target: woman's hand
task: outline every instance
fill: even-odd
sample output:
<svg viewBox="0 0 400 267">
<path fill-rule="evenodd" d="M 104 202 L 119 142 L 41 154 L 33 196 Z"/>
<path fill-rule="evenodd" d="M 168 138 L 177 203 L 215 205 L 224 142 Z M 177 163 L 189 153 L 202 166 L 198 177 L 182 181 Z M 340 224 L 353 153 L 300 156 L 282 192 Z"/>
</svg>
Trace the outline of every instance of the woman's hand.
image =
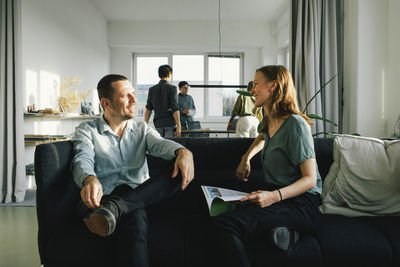
<svg viewBox="0 0 400 267">
<path fill-rule="evenodd" d="M 245 157 L 242 157 L 241 161 L 236 171 L 236 175 L 240 180 L 244 181 L 248 181 L 248 177 L 250 174 L 251 168 L 250 163 L 249 159 L 248 161 Z"/>
<path fill-rule="evenodd" d="M 254 192 L 253 192 L 246 196 L 240 199 L 241 202 L 248 201 L 255 204 L 260 207 L 262 208 L 267 207 L 275 203 L 280 201 L 280 197 L 278 191 L 265 191 L 259 190 Z"/>
</svg>

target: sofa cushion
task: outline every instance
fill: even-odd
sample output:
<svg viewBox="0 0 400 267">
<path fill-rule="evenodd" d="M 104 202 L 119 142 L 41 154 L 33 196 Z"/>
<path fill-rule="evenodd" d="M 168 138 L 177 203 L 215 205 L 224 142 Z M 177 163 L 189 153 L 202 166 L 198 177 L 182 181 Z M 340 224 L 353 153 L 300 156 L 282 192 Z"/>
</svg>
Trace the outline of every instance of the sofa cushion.
<svg viewBox="0 0 400 267">
<path fill-rule="evenodd" d="M 349 216 L 396 215 L 400 215 L 400 140 L 392 141 L 382 140 L 374 138 L 360 137 L 348 135 L 342 135 L 336 137 L 334 144 L 334 161 L 324 182 L 323 189 L 323 202 L 320 208 L 323 213 L 339 214 Z"/>
<path fill-rule="evenodd" d="M 110 266 L 111 262 L 109 260 L 111 259 L 110 254 L 111 248 L 106 241 L 106 239 L 91 233 L 85 229 L 85 225 L 82 223 L 74 223 L 66 225 L 58 225 L 59 229 L 58 231 L 53 233 L 46 245 L 46 255 L 48 255 L 47 261 L 45 262 L 46 266 L 75 266 L 78 262 L 82 266 Z"/>
<path fill-rule="evenodd" d="M 323 262 L 323 266 L 337 266 L 341 263 L 345 262 L 349 266 L 390 266 L 393 257 L 391 244 L 384 234 L 383 234 L 374 227 L 366 223 L 363 223 L 362 219 L 336 215 L 326 214 L 321 217 L 319 225 L 313 234 L 318 241 L 321 250 Z M 376 219 L 380 219 L 378 216 Z"/>
<path fill-rule="evenodd" d="M 392 248 L 393 260 L 393 266 L 400 266 L 400 217 L 396 216 L 392 216 L 372 217 L 360 217 L 359 219 L 364 223 L 369 225 L 381 233 L 389 242 Z"/>
</svg>

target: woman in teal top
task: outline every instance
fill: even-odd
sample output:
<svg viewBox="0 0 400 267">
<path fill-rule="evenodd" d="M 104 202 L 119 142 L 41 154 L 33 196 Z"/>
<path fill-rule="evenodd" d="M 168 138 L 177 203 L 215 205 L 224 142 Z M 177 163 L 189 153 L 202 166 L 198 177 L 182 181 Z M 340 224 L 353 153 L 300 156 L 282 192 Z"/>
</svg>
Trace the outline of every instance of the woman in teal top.
<svg viewBox="0 0 400 267">
<path fill-rule="evenodd" d="M 266 240 L 272 235 L 274 243 L 283 250 L 289 251 L 298 238 L 298 234 L 293 230 L 300 230 L 307 231 L 318 218 L 322 183 L 316 164 L 314 146 L 310 125 L 312 124 L 309 118 L 300 112 L 297 102 L 296 91 L 289 71 L 284 66 L 265 66 L 256 71 L 254 79 L 254 86 L 250 93 L 255 97 L 257 107 L 263 107 L 266 114 L 261 132 L 241 159 L 236 171 L 236 175 L 240 180 L 247 181 L 251 170 L 250 161 L 253 156 L 261 151 L 261 156 L 265 183 L 240 201 L 247 204 L 213 218 L 216 229 L 216 240 L 219 251 L 218 258 L 227 266 L 252 266 L 243 241 L 248 238 L 258 238 Z"/>
</svg>

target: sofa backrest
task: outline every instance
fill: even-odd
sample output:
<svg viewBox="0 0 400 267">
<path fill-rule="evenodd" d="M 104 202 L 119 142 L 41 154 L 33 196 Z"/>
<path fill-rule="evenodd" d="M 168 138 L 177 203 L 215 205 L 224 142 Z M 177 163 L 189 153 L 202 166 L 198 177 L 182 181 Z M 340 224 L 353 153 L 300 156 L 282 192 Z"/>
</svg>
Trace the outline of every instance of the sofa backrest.
<svg viewBox="0 0 400 267">
<path fill-rule="evenodd" d="M 73 154 L 71 140 L 36 146 L 35 155 L 35 176 L 37 187 L 37 213 L 39 228 L 39 250 L 43 250 L 43 243 L 56 229 L 60 229 L 60 224 L 68 224 L 78 220 L 74 213 L 74 208 L 79 198 L 79 189 L 73 180 L 70 166 Z M 199 183 L 224 187 L 233 185 L 239 181 L 235 177 L 235 172 L 242 156 L 250 146 L 254 139 L 250 138 L 179 138 L 174 140 L 191 150 L 194 156 L 195 166 L 195 177 L 200 179 Z M 333 139 L 314 139 L 318 165 L 322 178 L 326 176 L 332 163 Z M 148 163 L 150 171 L 150 175 L 154 175 L 158 172 L 168 171 L 172 173 L 173 161 L 168 161 L 148 156 Z M 262 177 L 260 153 L 252 159 L 252 168 L 251 177 Z"/>
<path fill-rule="evenodd" d="M 201 184 L 207 183 L 211 185 L 220 186 L 227 184 L 232 185 L 232 179 L 236 179 L 235 176 L 236 169 L 240 161 L 241 157 L 247 150 L 255 139 L 252 138 L 179 138 L 173 140 L 183 145 L 193 152 L 195 164 L 195 177 L 199 177 L 202 179 Z M 314 138 L 314 143 L 317 163 L 322 179 L 326 176 L 333 161 L 333 138 Z M 148 161 L 150 172 L 153 173 L 163 170 L 168 169 L 172 170 L 173 163 L 149 156 Z M 251 177 L 257 179 L 263 176 L 261 163 L 260 152 L 251 161 Z M 207 177 L 214 179 L 208 181 Z M 217 180 L 214 178 L 218 176 Z"/>
</svg>

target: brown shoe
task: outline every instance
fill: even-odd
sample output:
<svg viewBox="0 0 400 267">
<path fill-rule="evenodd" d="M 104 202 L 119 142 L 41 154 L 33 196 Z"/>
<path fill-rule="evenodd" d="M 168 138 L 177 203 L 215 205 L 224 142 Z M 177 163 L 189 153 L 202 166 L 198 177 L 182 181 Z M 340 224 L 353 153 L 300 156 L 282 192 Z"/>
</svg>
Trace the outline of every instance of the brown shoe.
<svg viewBox="0 0 400 267">
<path fill-rule="evenodd" d="M 101 207 L 96 209 L 92 212 L 87 215 L 83 220 L 86 225 L 91 232 L 100 236 L 105 237 L 110 235 L 114 232 L 116 225 L 116 220 L 115 216 L 112 211 L 105 206 L 101 206 Z"/>
</svg>

